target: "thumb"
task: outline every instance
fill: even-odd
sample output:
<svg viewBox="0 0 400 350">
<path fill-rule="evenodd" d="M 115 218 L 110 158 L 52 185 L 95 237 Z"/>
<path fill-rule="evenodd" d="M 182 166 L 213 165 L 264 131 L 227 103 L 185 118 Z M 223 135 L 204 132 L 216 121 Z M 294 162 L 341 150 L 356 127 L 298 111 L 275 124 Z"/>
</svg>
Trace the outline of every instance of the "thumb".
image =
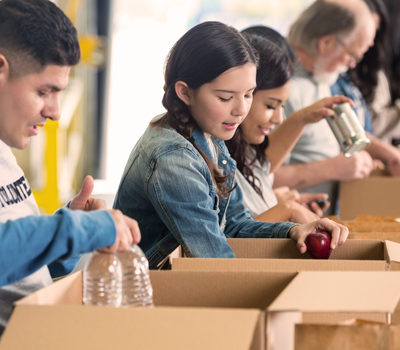
<svg viewBox="0 0 400 350">
<path fill-rule="evenodd" d="M 76 199 L 77 199 L 80 201 L 85 202 L 89 199 L 94 187 L 94 181 L 92 176 L 88 175 L 87 175 L 84 180 L 81 188 L 79 193 L 78 194 Z"/>
</svg>

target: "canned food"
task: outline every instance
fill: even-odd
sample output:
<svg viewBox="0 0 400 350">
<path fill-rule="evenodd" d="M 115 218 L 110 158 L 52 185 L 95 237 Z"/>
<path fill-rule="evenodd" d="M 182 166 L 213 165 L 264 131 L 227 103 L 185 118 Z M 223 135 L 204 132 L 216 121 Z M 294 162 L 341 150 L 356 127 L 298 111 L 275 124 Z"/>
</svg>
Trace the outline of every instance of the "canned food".
<svg viewBox="0 0 400 350">
<path fill-rule="evenodd" d="M 360 123 L 356 114 L 348 102 L 336 106 L 334 109 L 336 116 L 326 118 L 326 119 L 332 130 L 340 146 L 341 150 L 346 157 L 349 157 L 355 153 L 364 149 L 371 143 L 367 136 L 364 129 Z"/>
</svg>

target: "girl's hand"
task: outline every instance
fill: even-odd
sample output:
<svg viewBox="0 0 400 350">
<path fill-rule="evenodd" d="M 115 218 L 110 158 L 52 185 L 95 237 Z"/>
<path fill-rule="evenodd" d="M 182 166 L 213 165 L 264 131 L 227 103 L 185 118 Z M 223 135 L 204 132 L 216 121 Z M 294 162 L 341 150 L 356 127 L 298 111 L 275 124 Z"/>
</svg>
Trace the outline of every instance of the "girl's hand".
<svg viewBox="0 0 400 350">
<path fill-rule="evenodd" d="M 349 232 L 347 227 L 326 218 L 323 218 L 316 221 L 307 224 L 299 225 L 292 227 L 289 232 L 288 236 L 293 239 L 297 242 L 297 247 L 302 255 L 307 251 L 307 247 L 305 243 L 306 237 L 311 233 L 322 232 L 326 232 L 330 233 L 331 237 L 331 245 L 330 247 L 332 250 L 341 245 L 345 242 L 348 236 Z"/>
</svg>

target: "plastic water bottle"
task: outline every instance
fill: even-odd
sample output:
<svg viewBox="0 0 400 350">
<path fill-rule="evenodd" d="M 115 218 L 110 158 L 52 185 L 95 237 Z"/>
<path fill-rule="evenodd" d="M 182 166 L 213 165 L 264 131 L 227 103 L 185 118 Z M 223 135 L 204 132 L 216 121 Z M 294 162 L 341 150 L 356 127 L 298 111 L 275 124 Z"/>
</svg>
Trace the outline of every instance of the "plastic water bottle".
<svg viewBox="0 0 400 350">
<path fill-rule="evenodd" d="M 136 245 L 132 245 L 127 251 L 116 253 L 121 263 L 122 271 L 122 299 L 121 306 L 134 306 L 153 307 L 153 291 L 149 274 L 149 266 L 148 261 L 140 247 Z"/>
<path fill-rule="evenodd" d="M 96 251 L 92 254 L 83 271 L 83 303 L 87 305 L 98 305 L 120 307 L 122 300 L 122 268 L 121 263 L 115 254 L 111 254 L 101 253 Z"/>
<path fill-rule="evenodd" d="M 117 307 L 122 306 L 136 306 L 153 307 L 153 292 L 149 274 L 149 268 L 148 261 L 143 252 L 137 245 L 133 245 L 126 251 L 113 254 L 94 252 L 85 267 L 83 274 L 83 303 L 90 305 L 105 305 Z"/>
</svg>

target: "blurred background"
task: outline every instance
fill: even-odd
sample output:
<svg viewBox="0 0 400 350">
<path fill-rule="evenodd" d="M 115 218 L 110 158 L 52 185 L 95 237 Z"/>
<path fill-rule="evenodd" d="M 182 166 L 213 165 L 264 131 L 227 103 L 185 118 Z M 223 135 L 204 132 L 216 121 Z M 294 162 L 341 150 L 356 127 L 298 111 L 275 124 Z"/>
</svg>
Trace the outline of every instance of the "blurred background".
<svg viewBox="0 0 400 350">
<path fill-rule="evenodd" d="M 95 195 L 104 198 L 111 207 L 125 164 L 130 152 L 151 119 L 164 111 L 161 102 L 163 91 L 163 70 L 166 57 L 173 44 L 191 27 L 206 20 L 218 20 L 233 26 L 239 30 L 251 25 L 260 24 L 271 26 L 285 35 L 291 22 L 301 10 L 314 0 L 145 0 L 59 0 L 54 2 L 60 6 L 78 28 L 82 53 L 81 63 L 72 70 L 68 89 L 63 92 L 61 102 L 62 113 L 60 122 L 49 122 L 41 133 L 33 138 L 29 149 L 14 152 L 29 180 L 42 213 L 52 213 L 71 198 L 79 189 L 85 175 L 90 174 L 95 178 Z"/>
</svg>

